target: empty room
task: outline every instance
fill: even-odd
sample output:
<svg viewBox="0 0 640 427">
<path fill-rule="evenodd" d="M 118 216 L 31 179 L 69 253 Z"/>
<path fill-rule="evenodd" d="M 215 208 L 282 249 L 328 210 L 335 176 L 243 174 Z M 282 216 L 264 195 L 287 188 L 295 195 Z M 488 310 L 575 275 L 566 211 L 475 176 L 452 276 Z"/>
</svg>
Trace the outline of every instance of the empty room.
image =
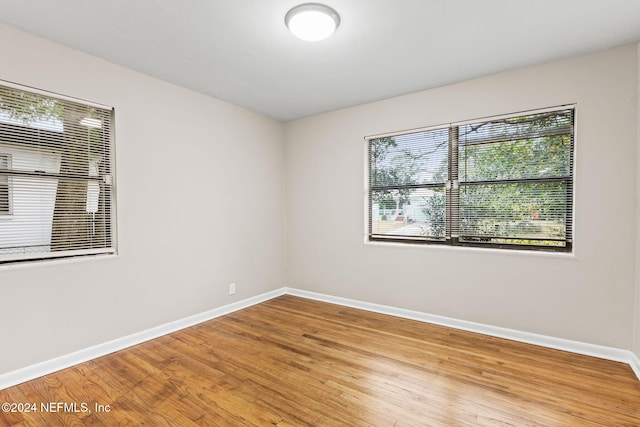
<svg viewBox="0 0 640 427">
<path fill-rule="evenodd" d="M 640 3 L 636 0 L 452 0 L 332 0 L 316 4 L 289 0 L 0 0 L 0 426 L 639 426 L 640 417 Z"/>
</svg>

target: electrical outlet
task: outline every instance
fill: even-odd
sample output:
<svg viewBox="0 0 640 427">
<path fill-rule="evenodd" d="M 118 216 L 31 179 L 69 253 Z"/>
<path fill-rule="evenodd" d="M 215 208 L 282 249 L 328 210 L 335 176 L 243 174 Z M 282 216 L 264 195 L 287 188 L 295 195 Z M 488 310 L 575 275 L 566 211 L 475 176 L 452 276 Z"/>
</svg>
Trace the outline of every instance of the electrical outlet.
<svg viewBox="0 0 640 427">
<path fill-rule="evenodd" d="M 230 282 L 228 291 L 229 295 L 233 295 L 236 294 L 236 283 L 231 283 Z"/>
</svg>

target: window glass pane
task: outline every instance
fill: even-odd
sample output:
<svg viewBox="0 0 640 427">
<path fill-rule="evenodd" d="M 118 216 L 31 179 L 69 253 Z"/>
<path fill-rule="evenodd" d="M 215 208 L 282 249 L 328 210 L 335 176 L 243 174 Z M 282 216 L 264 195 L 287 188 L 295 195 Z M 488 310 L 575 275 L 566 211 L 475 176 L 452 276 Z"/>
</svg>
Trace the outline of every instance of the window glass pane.
<svg viewBox="0 0 640 427">
<path fill-rule="evenodd" d="M 0 254 L 21 254 L 39 252 L 50 252 L 51 230 L 56 195 L 57 179 L 45 179 L 34 177 L 13 177 L 13 192 L 17 196 L 14 205 L 14 214 L 10 224 L 4 224 L 0 229 L 2 233 L 0 248 Z"/>
<path fill-rule="evenodd" d="M 372 191 L 372 234 L 377 235 L 444 240 L 445 232 L 445 195 L 444 188 L 426 188 L 424 189 L 389 190 Z"/>
<path fill-rule="evenodd" d="M 465 139 L 471 144 L 535 138 L 559 135 L 564 135 L 572 133 L 573 121 L 573 109 L 562 110 L 531 114 L 514 117 L 482 121 L 470 124 L 460 125 L 460 138 Z"/>
<path fill-rule="evenodd" d="M 562 177 L 569 176 L 571 160 L 570 153 L 571 138 L 567 136 L 555 136 L 550 137 L 504 141 L 496 143 L 460 146 L 460 167 L 459 172 L 460 180 L 468 182 L 474 181 L 518 179 Z"/>
<path fill-rule="evenodd" d="M 460 127 L 459 164 L 459 176 L 461 181 L 472 181 L 566 177 L 571 176 L 572 110 L 564 110 L 465 125 Z"/>
<path fill-rule="evenodd" d="M 370 140 L 370 159 L 371 183 L 372 187 L 434 183 L 441 183 L 445 181 L 447 176 L 448 128 L 432 130 L 374 139 Z"/>
<path fill-rule="evenodd" d="M 566 234 L 567 202 L 570 192 L 566 182 L 544 182 L 542 183 L 504 183 L 498 184 L 464 185 L 460 187 L 460 205 L 461 219 L 460 228 L 460 241 L 492 243 L 512 243 L 557 246 L 563 246 Z"/>
</svg>

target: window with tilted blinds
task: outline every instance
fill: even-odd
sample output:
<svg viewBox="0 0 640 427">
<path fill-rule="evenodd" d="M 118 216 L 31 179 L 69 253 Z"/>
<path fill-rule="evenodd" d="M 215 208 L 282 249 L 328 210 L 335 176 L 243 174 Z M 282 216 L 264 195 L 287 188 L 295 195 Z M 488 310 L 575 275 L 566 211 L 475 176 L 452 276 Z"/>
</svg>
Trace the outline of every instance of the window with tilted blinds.
<svg viewBox="0 0 640 427">
<path fill-rule="evenodd" d="M 8 83 L 0 83 L 0 263 L 111 253 L 115 252 L 115 228 L 113 150 L 113 112 L 111 108 Z"/>
<path fill-rule="evenodd" d="M 573 243 L 573 198 L 574 106 L 555 108 L 410 131 L 367 137 L 368 169 L 368 240 L 383 241 L 557 251 L 571 251 Z"/>
</svg>

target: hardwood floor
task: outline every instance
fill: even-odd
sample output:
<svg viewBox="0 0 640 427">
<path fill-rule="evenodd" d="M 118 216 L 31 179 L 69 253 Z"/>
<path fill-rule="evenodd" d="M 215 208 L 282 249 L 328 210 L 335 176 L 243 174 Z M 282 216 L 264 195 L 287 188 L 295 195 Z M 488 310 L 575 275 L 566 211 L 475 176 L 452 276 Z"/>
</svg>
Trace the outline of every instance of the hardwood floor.
<svg viewBox="0 0 640 427">
<path fill-rule="evenodd" d="M 210 425 L 225 426 L 623 426 L 640 426 L 640 384 L 627 364 L 613 362 L 294 297 L 282 296 L 255 306 L 65 370 L 1 391 L 0 402 L 36 404 L 36 413 L 0 412 L 0 425 L 35 426 L 131 425 L 170 426 Z"/>
</svg>

